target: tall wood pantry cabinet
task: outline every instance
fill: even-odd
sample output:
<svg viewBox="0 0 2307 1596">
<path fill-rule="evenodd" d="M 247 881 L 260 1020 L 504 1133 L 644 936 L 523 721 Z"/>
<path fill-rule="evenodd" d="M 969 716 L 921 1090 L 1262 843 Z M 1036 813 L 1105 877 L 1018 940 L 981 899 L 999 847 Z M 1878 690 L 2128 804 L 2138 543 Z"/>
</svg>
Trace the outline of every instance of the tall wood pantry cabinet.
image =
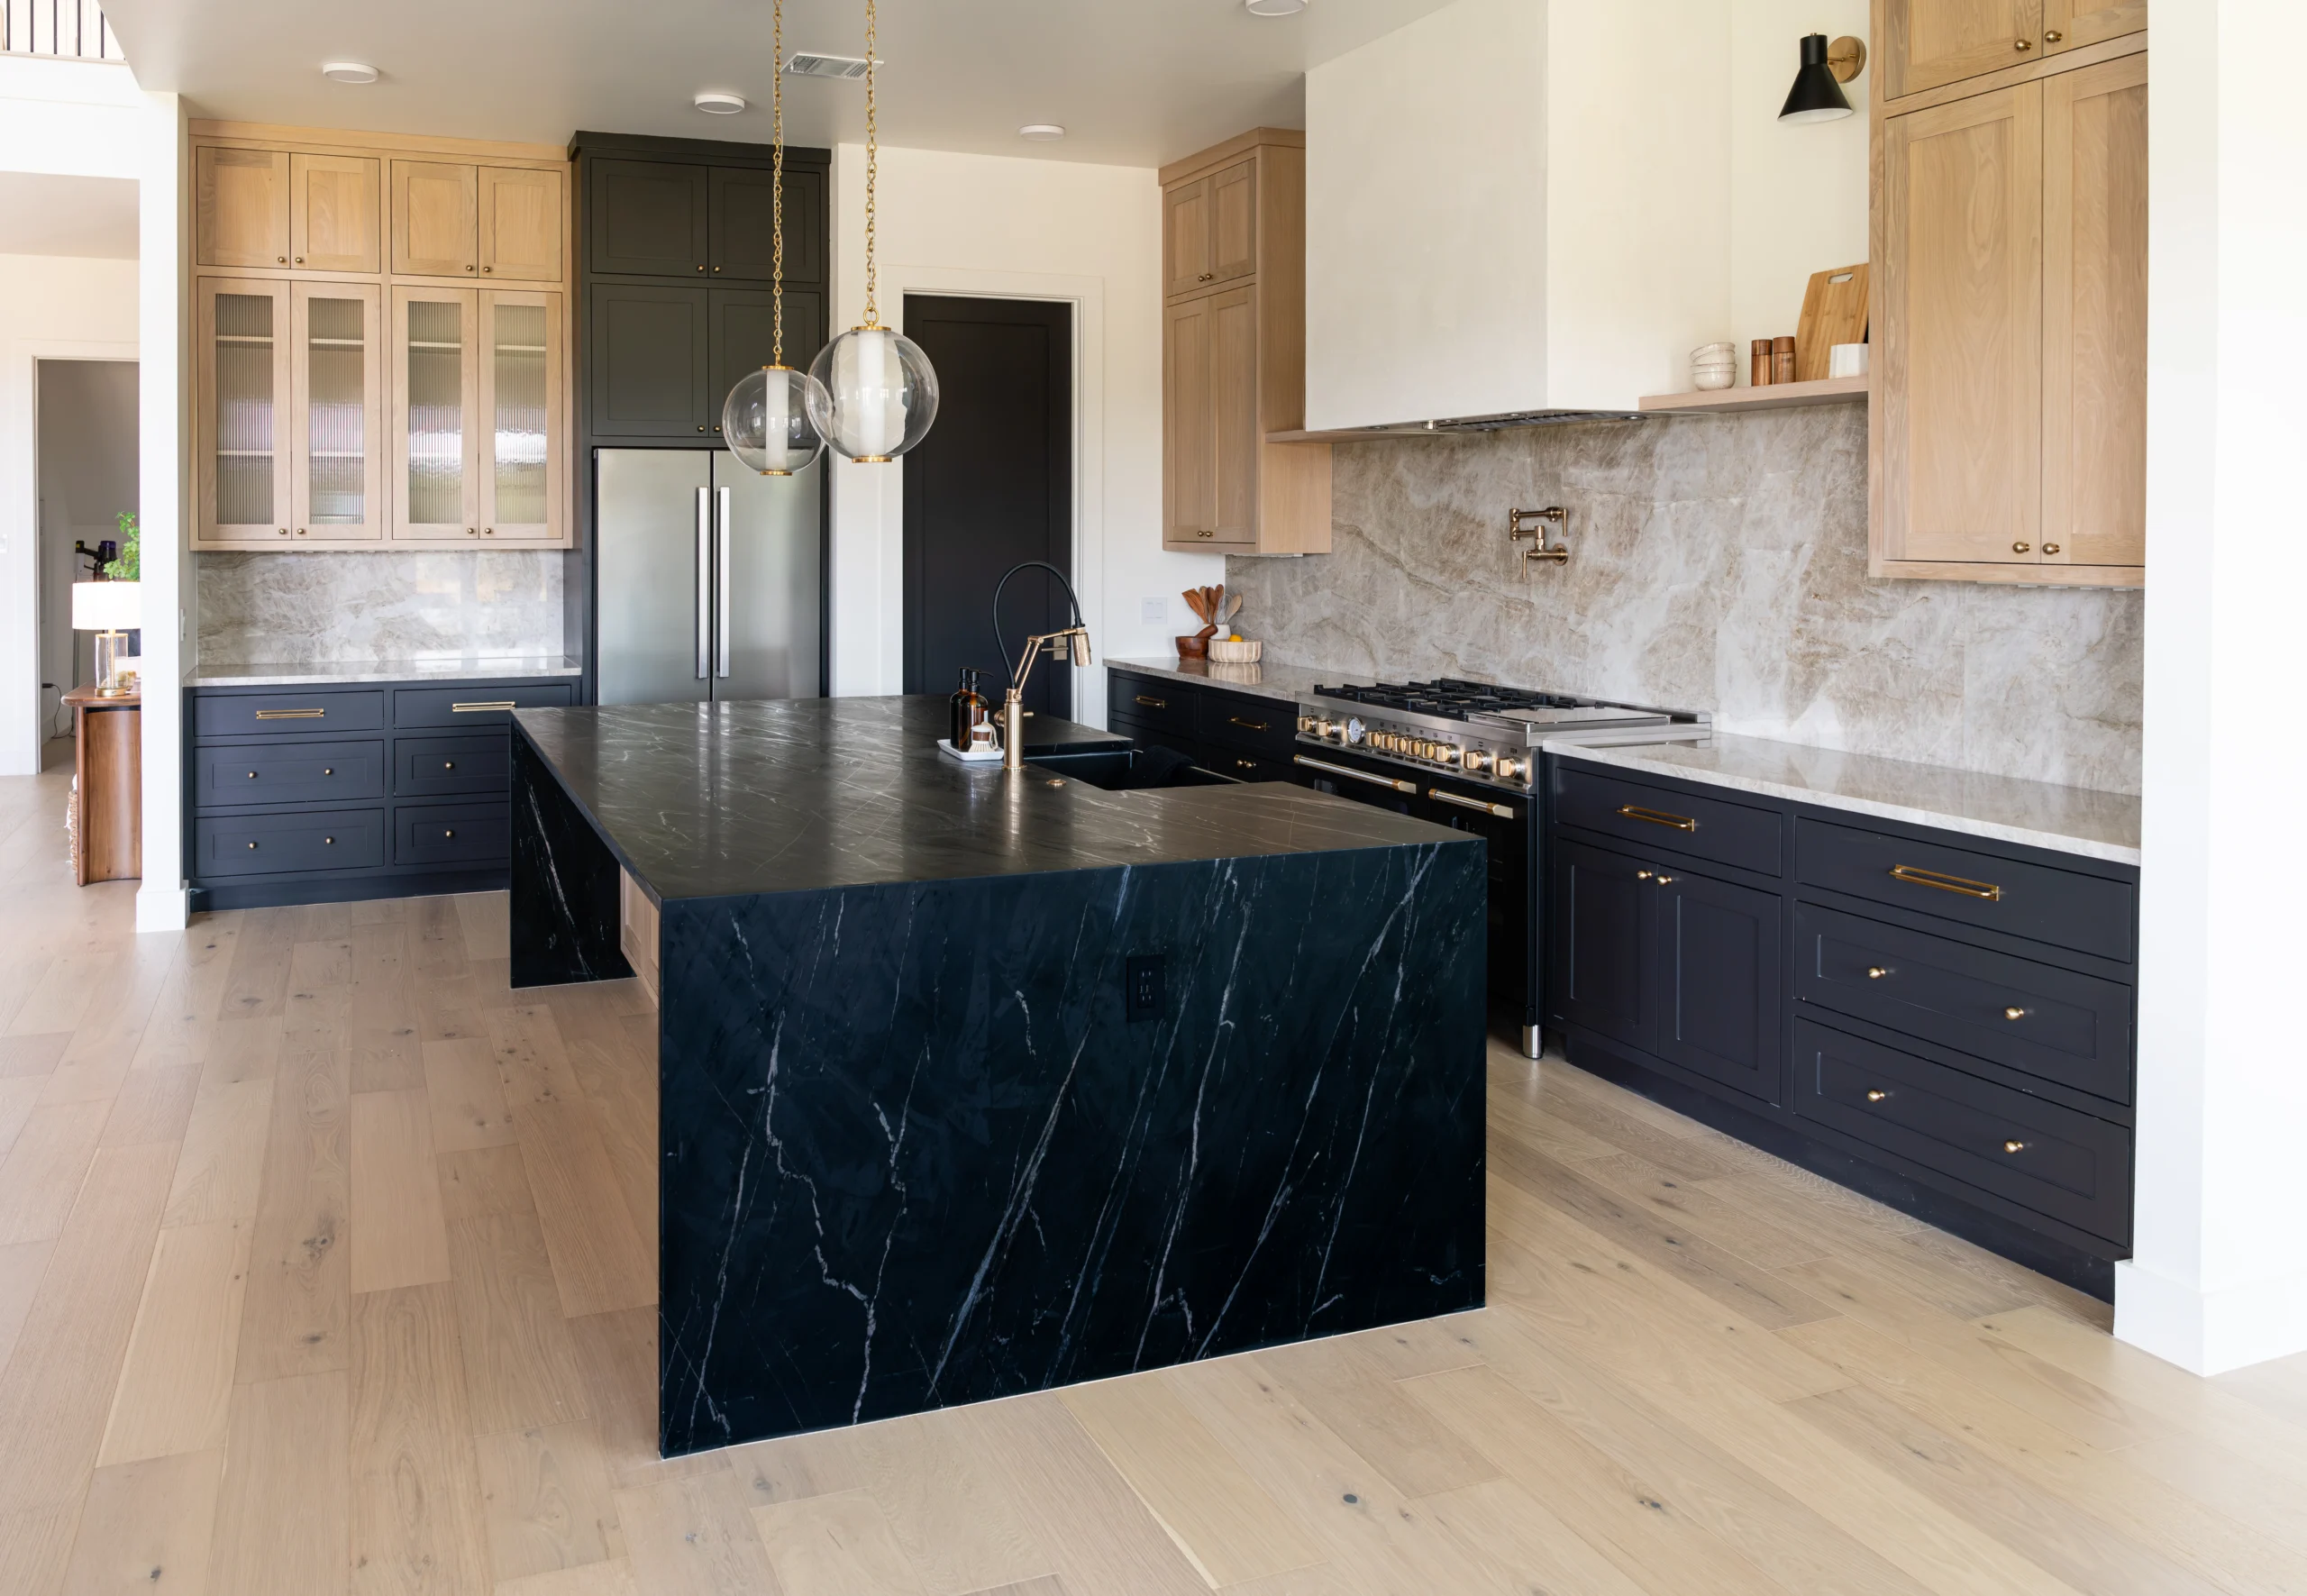
<svg viewBox="0 0 2307 1596">
<path fill-rule="evenodd" d="M 192 261 L 196 317 L 194 549 L 288 551 L 459 542 L 482 546 L 567 547 L 570 541 L 569 161 L 551 147 L 468 143 L 195 122 Z"/>
<path fill-rule="evenodd" d="M 1885 96 L 1874 105 L 1872 249 L 1875 269 L 1869 570 L 1876 576 L 2136 587 L 2144 582 L 2147 262 L 2147 40 L 2143 3 L 2092 6 L 2087 0 L 1875 0 Z"/>
<path fill-rule="evenodd" d="M 1327 442 L 1269 442 L 1269 434 L 1304 427 L 1305 161 L 1302 132 L 1259 128 L 1162 169 L 1165 312 L 1163 343 L 1163 545 L 1166 549 L 1243 554 L 1327 552 L 1330 548 L 1330 455 Z"/>
</svg>

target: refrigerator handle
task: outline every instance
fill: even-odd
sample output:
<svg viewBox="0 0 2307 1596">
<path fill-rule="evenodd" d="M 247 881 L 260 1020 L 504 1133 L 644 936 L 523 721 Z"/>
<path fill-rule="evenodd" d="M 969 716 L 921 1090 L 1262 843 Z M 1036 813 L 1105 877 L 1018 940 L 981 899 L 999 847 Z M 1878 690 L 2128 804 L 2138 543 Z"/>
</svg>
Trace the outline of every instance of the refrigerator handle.
<svg viewBox="0 0 2307 1596">
<path fill-rule="evenodd" d="M 709 488 L 700 487 L 696 489 L 695 524 L 697 544 L 696 563 L 696 677 L 702 681 L 709 677 L 713 616 L 712 595 L 714 568 L 712 515 Z"/>
<path fill-rule="evenodd" d="M 717 596 L 716 651 L 716 674 L 723 679 L 731 675 L 732 568 L 732 489 L 725 486 L 716 488 L 716 569 L 715 584 Z"/>
</svg>

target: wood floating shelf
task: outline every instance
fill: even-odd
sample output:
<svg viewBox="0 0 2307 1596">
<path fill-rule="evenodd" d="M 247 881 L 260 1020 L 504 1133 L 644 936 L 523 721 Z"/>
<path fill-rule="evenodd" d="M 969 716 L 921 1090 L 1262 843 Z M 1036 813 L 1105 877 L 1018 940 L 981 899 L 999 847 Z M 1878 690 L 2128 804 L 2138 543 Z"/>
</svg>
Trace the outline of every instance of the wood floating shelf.
<svg viewBox="0 0 2307 1596">
<path fill-rule="evenodd" d="M 1746 388 L 1648 396 L 1637 401 L 1643 414 L 1710 414 L 1790 407 L 1866 400 L 1869 391 L 1869 376 L 1864 375 Z"/>
</svg>

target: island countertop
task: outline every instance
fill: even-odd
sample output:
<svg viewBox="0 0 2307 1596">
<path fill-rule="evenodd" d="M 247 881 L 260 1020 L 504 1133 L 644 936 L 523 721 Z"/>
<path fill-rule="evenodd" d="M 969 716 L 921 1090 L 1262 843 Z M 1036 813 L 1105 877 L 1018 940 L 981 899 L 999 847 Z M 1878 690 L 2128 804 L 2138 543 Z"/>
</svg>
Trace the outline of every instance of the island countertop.
<svg viewBox="0 0 2307 1596">
<path fill-rule="evenodd" d="M 954 880 L 1463 840 L 1445 828 L 1290 785 L 1273 783 L 1108 792 L 1048 768 L 1006 773 L 998 765 L 965 765 L 935 751 L 950 714 L 945 698 L 916 696 L 519 710 L 514 717 L 524 739 L 656 902 L 912 881 Z M 1051 717 L 1035 717 L 1027 760 L 1126 746 L 1127 739 Z"/>
</svg>

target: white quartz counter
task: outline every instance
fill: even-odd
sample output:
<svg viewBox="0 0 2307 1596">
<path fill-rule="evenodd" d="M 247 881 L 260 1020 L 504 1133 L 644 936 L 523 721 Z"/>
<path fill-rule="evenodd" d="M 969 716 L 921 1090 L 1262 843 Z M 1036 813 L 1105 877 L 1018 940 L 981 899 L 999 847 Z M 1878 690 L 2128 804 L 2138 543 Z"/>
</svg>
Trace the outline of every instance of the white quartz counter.
<svg viewBox="0 0 2307 1596">
<path fill-rule="evenodd" d="M 572 678 L 581 674 L 581 664 L 565 656 L 531 655 L 372 661 L 322 661 L 200 665 L 185 680 L 187 687 L 304 686 L 424 680 L 499 679 L 524 678 Z"/>
<path fill-rule="evenodd" d="M 1716 735 L 1709 744 L 1664 743 L 1602 748 L 1559 742 L 1546 744 L 1555 755 L 1647 773 L 1702 782 L 1766 796 L 2133 865 L 2139 863 L 2140 804 L 2135 796 L 1958 771 L 1943 767 L 1735 735 Z"/>
</svg>

